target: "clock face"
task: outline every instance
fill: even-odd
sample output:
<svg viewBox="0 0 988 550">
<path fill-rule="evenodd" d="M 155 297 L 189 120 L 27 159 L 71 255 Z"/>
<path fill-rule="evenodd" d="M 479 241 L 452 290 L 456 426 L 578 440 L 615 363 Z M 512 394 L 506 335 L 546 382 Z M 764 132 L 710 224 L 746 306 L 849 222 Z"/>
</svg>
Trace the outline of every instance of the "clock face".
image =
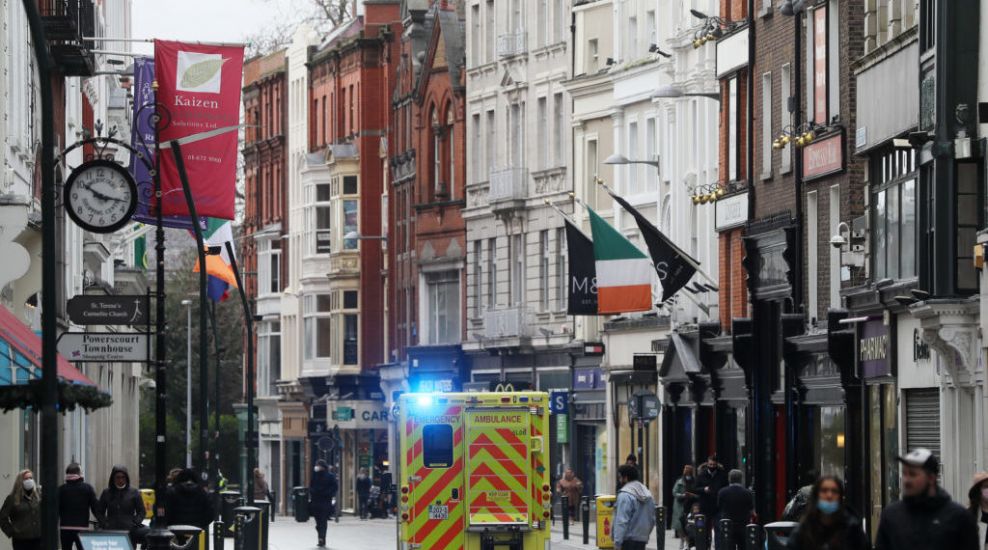
<svg viewBox="0 0 988 550">
<path fill-rule="evenodd" d="M 81 227 L 91 232 L 106 233 L 116 231 L 128 222 L 136 209 L 137 203 L 137 194 L 136 185 L 128 172 L 118 164 L 105 160 L 94 160 L 81 165 L 73 171 L 65 186 L 65 203 L 68 215 Z"/>
</svg>

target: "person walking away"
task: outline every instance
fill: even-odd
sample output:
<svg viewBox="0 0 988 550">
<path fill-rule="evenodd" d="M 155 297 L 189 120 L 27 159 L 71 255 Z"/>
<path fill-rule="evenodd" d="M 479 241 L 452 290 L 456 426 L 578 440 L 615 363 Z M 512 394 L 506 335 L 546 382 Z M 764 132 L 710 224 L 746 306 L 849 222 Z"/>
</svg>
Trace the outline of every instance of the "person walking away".
<svg viewBox="0 0 988 550">
<path fill-rule="evenodd" d="M 571 522 L 575 524 L 577 517 L 577 511 L 579 510 L 580 500 L 583 490 L 583 483 L 576 475 L 572 468 L 567 468 L 564 473 L 563 477 L 557 482 L 557 492 L 561 495 L 567 496 L 568 500 L 569 515 Z"/>
<path fill-rule="evenodd" d="M 259 468 L 255 468 L 253 473 L 254 477 L 254 500 L 268 500 L 273 505 L 270 498 L 270 488 L 266 480 L 265 475 Z"/>
<path fill-rule="evenodd" d="M 36 484 L 32 471 L 27 469 L 22 471 L 17 475 L 11 492 L 6 498 L 0 510 L 0 530 L 11 539 L 13 550 L 41 550 L 41 489 Z"/>
<path fill-rule="evenodd" d="M 619 467 L 618 472 L 622 485 L 617 497 L 614 515 L 614 522 L 612 530 L 615 550 L 644 550 L 655 525 L 654 511 L 655 507 L 654 499 L 648 490 L 639 480 L 640 475 L 637 467 L 626 464 Z"/>
<path fill-rule="evenodd" d="M 167 491 L 165 497 L 166 525 L 189 525 L 201 528 L 208 535 L 208 529 L 215 516 L 215 512 L 212 500 L 199 482 L 198 474 L 193 469 L 184 469 L 176 475 L 172 486 Z"/>
<path fill-rule="evenodd" d="M 127 531 L 136 549 L 137 544 L 143 542 L 148 530 L 143 524 L 146 510 L 142 499 L 137 489 L 130 486 L 129 472 L 126 467 L 121 465 L 116 465 L 112 469 L 108 487 L 102 492 L 97 505 L 97 514 L 102 530 Z"/>
<path fill-rule="evenodd" d="M 887 506 L 882 512 L 877 534 L 876 550 L 948 549 L 955 550 L 981 550 L 984 544 L 978 542 L 978 528 L 972 515 L 960 505 L 952 501 L 950 495 L 938 485 L 939 461 L 929 449 L 918 448 L 898 458 L 902 466 L 901 487 L 902 499 Z"/>
<path fill-rule="evenodd" d="M 335 475 L 330 471 L 326 461 L 321 459 L 316 462 L 309 491 L 310 501 L 310 512 L 315 519 L 319 547 L 326 547 L 326 538 L 327 524 L 333 508 L 333 500 L 339 486 Z"/>
<path fill-rule="evenodd" d="M 723 467 L 717 460 L 716 454 L 711 454 L 705 463 L 699 467 L 697 474 L 697 483 L 696 487 L 699 493 L 699 499 L 701 510 L 705 517 L 707 525 L 711 527 L 717 525 L 718 515 L 717 499 L 719 491 L 728 484 L 726 472 Z"/>
<path fill-rule="evenodd" d="M 732 469 L 728 475 L 729 485 L 718 492 L 717 503 L 721 519 L 731 519 L 731 541 L 729 545 L 722 538 L 721 530 L 717 527 L 718 550 L 744 550 L 745 531 L 754 510 L 754 498 L 752 492 L 743 486 L 743 474 L 740 470 Z"/>
<path fill-rule="evenodd" d="M 979 544 L 979 550 L 988 550 L 988 472 L 980 472 L 975 474 L 972 486 L 968 493 L 969 501 L 969 505 L 968 509 L 978 526 L 979 530 L 978 542 Z"/>
<path fill-rule="evenodd" d="M 675 483 L 672 492 L 674 498 L 671 519 L 673 529 L 675 533 L 676 537 L 680 539 L 680 549 L 687 548 L 686 521 L 687 510 L 691 509 L 693 503 L 697 497 L 695 486 L 694 469 L 692 465 L 685 465 L 683 469 L 683 474 Z"/>
<path fill-rule="evenodd" d="M 818 479 L 811 487 L 806 509 L 799 524 L 787 541 L 787 550 L 871 550 L 871 543 L 864 531 L 860 520 L 848 511 L 844 502 L 845 492 L 843 483 L 835 476 L 825 476 Z"/>
<path fill-rule="evenodd" d="M 61 546 L 62 550 L 83 550 L 78 532 L 90 530 L 90 511 L 93 517 L 97 517 L 98 503 L 94 487 L 84 481 L 80 466 L 76 463 L 72 463 L 66 468 L 65 483 L 58 488 L 58 500 Z"/>
<path fill-rule="evenodd" d="M 368 503 L 370 495 L 370 491 L 372 483 L 366 468 L 361 467 L 356 478 L 356 491 L 358 499 L 358 509 L 360 520 L 366 520 L 368 513 Z"/>
</svg>

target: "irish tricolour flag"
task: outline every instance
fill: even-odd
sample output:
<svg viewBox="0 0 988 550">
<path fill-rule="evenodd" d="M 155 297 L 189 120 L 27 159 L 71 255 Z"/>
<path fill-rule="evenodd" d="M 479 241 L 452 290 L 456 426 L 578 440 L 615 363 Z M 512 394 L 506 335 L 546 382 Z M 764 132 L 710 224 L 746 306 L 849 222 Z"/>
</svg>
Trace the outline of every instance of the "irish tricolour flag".
<svg viewBox="0 0 988 550">
<path fill-rule="evenodd" d="M 230 288 L 236 288 L 237 284 L 230 259 L 226 250 L 225 243 L 229 241 L 233 242 L 232 225 L 230 221 L 214 218 L 207 218 L 207 227 L 203 235 L 205 247 L 218 246 L 223 247 L 220 255 L 206 255 L 207 287 L 207 295 L 215 302 L 223 301 L 228 297 Z M 192 271 L 199 272 L 198 260 Z"/>
<path fill-rule="evenodd" d="M 653 265 L 647 255 L 636 247 L 592 210 L 588 208 L 591 224 L 597 281 L 599 314 L 613 314 L 651 310 L 651 283 L 654 270 Z"/>
</svg>

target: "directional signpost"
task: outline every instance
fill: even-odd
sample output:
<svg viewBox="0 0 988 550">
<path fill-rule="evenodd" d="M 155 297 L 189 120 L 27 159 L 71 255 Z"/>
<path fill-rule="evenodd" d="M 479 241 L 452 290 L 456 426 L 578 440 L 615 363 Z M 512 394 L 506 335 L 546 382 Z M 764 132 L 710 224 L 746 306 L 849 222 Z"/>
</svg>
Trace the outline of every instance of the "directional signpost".
<svg viewBox="0 0 988 550">
<path fill-rule="evenodd" d="M 58 353 L 70 361 L 77 362 L 148 362 L 148 334 L 144 333 L 63 333 L 58 340 Z"/>
<path fill-rule="evenodd" d="M 147 295 L 126 295 L 104 296 L 81 295 L 71 298 L 67 305 L 67 312 L 71 321 L 78 325 L 144 325 L 148 323 L 148 316 L 149 304 Z"/>
</svg>

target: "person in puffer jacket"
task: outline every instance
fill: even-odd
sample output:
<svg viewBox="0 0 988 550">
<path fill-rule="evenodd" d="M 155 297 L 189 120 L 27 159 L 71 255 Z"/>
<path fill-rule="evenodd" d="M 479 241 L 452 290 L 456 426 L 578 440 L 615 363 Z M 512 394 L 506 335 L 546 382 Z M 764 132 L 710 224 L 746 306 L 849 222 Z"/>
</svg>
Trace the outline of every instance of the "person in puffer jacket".
<svg viewBox="0 0 988 550">
<path fill-rule="evenodd" d="M 131 486 L 128 470 L 125 466 L 118 465 L 113 467 L 107 489 L 103 491 L 99 499 L 97 507 L 101 528 L 105 530 L 125 531 L 129 533 L 131 540 L 136 547 L 138 543 L 142 543 L 149 529 L 143 525 L 146 510 L 142 499 L 137 489 Z"/>
<path fill-rule="evenodd" d="M 654 499 L 649 491 L 639 480 L 639 473 L 637 467 L 625 464 L 620 467 L 618 472 L 622 485 L 617 497 L 614 517 L 613 538 L 616 550 L 644 550 L 655 525 L 654 511 L 655 507 Z"/>
</svg>

